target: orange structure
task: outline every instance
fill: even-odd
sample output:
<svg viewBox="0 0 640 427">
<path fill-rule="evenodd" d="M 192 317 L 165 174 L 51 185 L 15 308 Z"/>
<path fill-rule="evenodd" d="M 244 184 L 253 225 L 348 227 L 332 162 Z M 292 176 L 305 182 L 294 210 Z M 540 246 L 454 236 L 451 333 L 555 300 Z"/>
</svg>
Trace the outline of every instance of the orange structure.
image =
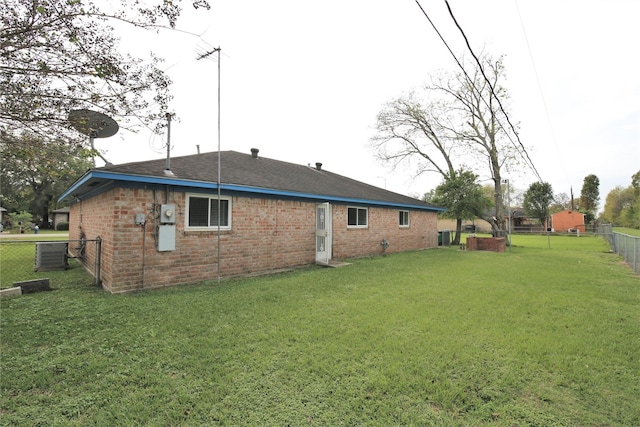
<svg viewBox="0 0 640 427">
<path fill-rule="evenodd" d="M 565 210 L 551 215 L 552 221 L 552 228 L 557 232 L 563 232 L 574 231 L 578 230 L 581 232 L 585 232 L 585 216 L 584 214 L 574 210 Z"/>
</svg>

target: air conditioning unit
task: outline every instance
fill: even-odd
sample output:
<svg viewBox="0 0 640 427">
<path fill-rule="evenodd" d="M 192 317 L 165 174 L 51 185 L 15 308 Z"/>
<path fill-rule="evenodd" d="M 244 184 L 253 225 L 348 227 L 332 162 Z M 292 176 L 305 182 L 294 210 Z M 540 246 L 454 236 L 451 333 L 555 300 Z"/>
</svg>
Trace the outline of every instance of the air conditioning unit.
<svg viewBox="0 0 640 427">
<path fill-rule="evenodd" d="M 67 258 L 68 242 L 37 242 L 36 244 L 35 271 L 40 271 L 63 270 L 68 268 Z"/>
</svg>

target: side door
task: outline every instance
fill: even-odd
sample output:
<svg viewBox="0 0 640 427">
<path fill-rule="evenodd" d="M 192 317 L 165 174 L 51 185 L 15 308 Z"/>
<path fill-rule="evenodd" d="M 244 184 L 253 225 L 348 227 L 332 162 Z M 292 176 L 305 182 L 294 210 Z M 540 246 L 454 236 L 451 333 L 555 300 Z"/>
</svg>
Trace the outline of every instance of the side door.
<svg viewBox="0 0 640 427">
<path fill-rule="evenodd" d="M 331 259 L 332 253 L 331 254 L 332 242 L 332 222 L 331 207 L 330 203 L 323 203 L 321 204 L 317 204 L 316 209 L 316 263 L 321 264 L 328 264 Z"/>
</svg>

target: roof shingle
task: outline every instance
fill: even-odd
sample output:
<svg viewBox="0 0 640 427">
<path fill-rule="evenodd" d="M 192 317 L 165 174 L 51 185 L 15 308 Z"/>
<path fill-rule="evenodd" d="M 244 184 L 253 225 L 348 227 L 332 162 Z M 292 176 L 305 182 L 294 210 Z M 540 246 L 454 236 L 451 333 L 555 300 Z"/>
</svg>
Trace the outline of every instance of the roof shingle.
<svg viewBox="0 0 640 427">
<path fill-rule="evenodd" d="M 222 151 L 220 155 L 221 171 L 221 184 L 269 190 L 315 196 L 376 201 L 388 204 L 412 205 L 418 208 L 438 210 L 443 209 L 414 198 L 389 191 L 315 167 L 295 164 L 233 151 Z M 168 176 L 165 171 L 166 160 L 162 159 L 107 166 L 93 170 L 140 177 L 158 178 L 172 180 L 186 180 L 207 183 L 216 183 L 218 176 L 218 152 L 205 153 L 171 158 L 170 165 L 173 176 Z"/>
</svg>

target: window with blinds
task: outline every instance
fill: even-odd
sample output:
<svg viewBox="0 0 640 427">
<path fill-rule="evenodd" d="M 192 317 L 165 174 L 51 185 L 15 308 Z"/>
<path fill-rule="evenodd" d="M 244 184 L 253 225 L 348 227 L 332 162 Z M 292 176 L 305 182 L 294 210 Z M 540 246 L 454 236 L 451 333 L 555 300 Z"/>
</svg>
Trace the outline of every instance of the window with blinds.
<svg viewBox="0 0 640 427">
<path fill-rule="evenodd" d="M 203 228 L 210 229 L 212 228 L 231 229 L 231 202 L 230 198 L 221 197 L 219 200 L 217 197 L 208 197 L 200 195 L 187 195 L 187 228 Z"/>
</svg>

